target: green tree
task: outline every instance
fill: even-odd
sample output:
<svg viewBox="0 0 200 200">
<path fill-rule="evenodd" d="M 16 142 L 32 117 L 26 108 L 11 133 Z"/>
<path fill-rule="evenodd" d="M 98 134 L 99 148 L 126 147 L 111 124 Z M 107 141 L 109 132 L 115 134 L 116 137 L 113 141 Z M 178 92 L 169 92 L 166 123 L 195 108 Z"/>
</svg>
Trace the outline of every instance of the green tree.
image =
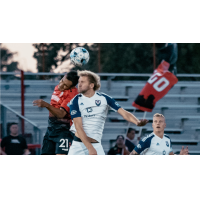
<svg viewBox="0 0 200 200">
<path fill-rule="evenodd" d="M 43 64 L 45 68 L 44 71 L 49 73 L 53 66 L 56 68 L 60 65 L 61 65 L 63 61 L 70 59 L 70 54 L 72 50 L 80 45 L 79 43 L 41 43 L 37 44 L 33 44 L 37 51 L 36 51 L 33 56 L 36 60 L 37 58 L 37 67 L 39 72 L 43 72 Z M 81 47 L 82 46 L 88 50 L 90 54 L 90 63 L 82 68 L 74 67 L 74 69 L 92 69 L 95 71 L 96 59 L 96 50 L 97 52 L 96 46 L 95 44 L 89 45 L 86 42 L 85 44 L 81 44 Z M 62 51 L 62 54 L 59 55 L 59 51 Z"/>
<path fill-rule="evenodd" d="M 200 73 L 200 44 L 198 43 L 182 43 L 178 44 L 178 46 L 179 51 L 178 52 L 178 62 L 177 60 L 178 73 L 189 73 L 187 74 L 194 73 Z"/>
<path fill-rule="evenodd" d="M 103 72 L 114 73 L 153 73 L 153 43 L 101 43 L 100 54 L 100 64 Z M 85 44 L 73 43 L 53 43 L 43 44 L 34 44 L 37 51 L 34 55 L 38 62 L 37 62 L 39 72 L 43 72 L 42 67 L 43 49 L 44 49 L 45 61 L 45 71 L 48 72 L 52 69 L 52 65 L 56 67 L 60 65 L 64 61 L 68 59 L 71 51 L 74 48 L 81 45 L 89 51 L 90 55 L 90 60 L 88 64 L 82 67 L 74 67 L 74 69 L 85 69 L 93 71 L 98 73 L 98 51 L 99 51 L 97 43 L 90 44 L 86 43 Z M 177 63 L 178 73 L 200 73 L 200 44 L 192 43 L 179 43 L 178 46 L 178 59 Z M 58 56 L 58 52 L 61 50 L 63 52 L 63 56 Z M 158 66 L 158 60 L 155 66 Z"/>
<path fill-rule="evenodd" d="M 11 72 L 17 70 L 18 68 L 18 62 L 13 62 L 12 59 L 15 53 L 16 54 L 16 52 L 14 52 L 14 53 L 9 51 L 7 48 L 3 47 L 2 48 L 0 43 L 0 66 L 1 68 L 0 67 L 1 71 L 3 68 L 7 68 L 6 69 L 7 72 Z"/>
<path fill-rule="evenodd" d="M 152 44 L 144 44 L 138 43 L 134 44 L 130 43 L 102 43 L 101 46 L 101 58 L 102 70 L 103 72 L 122 73 L 149 73 L 153 71 L 153 61 Z"/>
</svg>

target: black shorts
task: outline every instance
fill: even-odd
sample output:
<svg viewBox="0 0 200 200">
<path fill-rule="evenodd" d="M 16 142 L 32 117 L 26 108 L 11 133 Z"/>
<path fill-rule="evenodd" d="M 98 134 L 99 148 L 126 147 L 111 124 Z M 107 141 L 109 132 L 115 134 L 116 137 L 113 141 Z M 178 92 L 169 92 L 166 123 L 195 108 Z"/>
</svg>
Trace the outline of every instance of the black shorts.
<svg viewBox="0 0 200 200">
<path fill-rule="evenodd" d="M 63 132 L 59 135 L 61 136 L 55 137 L 53 138 L 49 137 L 48 130 L 45 136 L 44 135 L 42 150 L 42 155 L 50 155 L 63 154 L 68 155 L 69 149 L 72 143 L 73 139 L 73 133 L 72 133 L 69 131 L 63 133 Z"/>
</svg>

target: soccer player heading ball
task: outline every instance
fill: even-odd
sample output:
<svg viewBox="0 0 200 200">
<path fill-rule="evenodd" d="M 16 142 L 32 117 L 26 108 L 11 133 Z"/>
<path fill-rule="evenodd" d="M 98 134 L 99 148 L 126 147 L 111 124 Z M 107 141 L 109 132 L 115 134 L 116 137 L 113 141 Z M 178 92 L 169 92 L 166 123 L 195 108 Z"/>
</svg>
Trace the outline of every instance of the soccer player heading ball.
<svg viewBox="0 0 200 200">
<path fill-rule="evenodd" d="M 138 126 L 142 126 L 146 125 L 148 121 L 146 119 L 142 120 L 139 120 L 132 114 L 123 109 L 113 98 L 101 92 L 97 92 L 100 88 L 101 84 L 100 81 L 100 77 L 96 74 L 90 71 L 80 71 L 78 73 L 79 77 L 78 90 L 80 94 L 76 95 L 76 97 L 71 100 L 70 105 L 70 113 L 74 123 L 70 130 L 75 133 L 74 141 L 69 151 L 69 155 L 105 155 L 104 151 L 101 144 L 102 135 L 107 114 L 109 109 L 111 109 L 120 114 L 124 119 L 137 125 Z"/>
<path fill-rule="evenodd" d="M 70 114 L 70 110 L 68 106 L 68 104 L 78 93 L 76 86 L 78 82 L 78 78 L 77 73 L 76 71 L 71 71 L 64 76 L 56 87 L 51 98 L 51 103 L 49 104 L 41 99 L 33 101 L 33 105 L 35 106 L 42 107 L 46 107 L 49 111 L 49 117 L 47 130 L 43 141 L 42 154 L 45 155 L 51 155 L 60 154 L 64 155 L 68 154 L 69 148 L 71 145 L 73 140 L 73 136 L 74 134 L 69 131 L 70 127 L 72 124 L 72 122 Z"/>
<path fill-rule="evenodd" d="M 165 117 L 161 114 L 158 113 L 153 116 L 153 121 L 152 125 L 153 129 L 153 133 L 149 134 L 148 136 L 143 138 L 131 153 L 130 155 L 136 155 L 140 154 L 147 155 L 174 155 L 172 148 L 170 137 L 163 133 L 166 126 L 165 119 Z M 185 150 L 183 146 L 180 152 L 180 155 L 188 155 L 188 147 L 185 148 Z"/>
</svg>

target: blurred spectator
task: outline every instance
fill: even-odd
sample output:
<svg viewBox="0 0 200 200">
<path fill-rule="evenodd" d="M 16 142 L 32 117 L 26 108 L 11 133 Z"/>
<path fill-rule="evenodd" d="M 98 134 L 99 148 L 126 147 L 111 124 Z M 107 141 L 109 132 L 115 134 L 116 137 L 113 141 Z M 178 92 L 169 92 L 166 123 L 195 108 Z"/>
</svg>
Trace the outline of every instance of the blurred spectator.
<svg viewBox="0 0 200 200">
<path fill-rule="evenodd" d="M 129 155 L 129 152 L 127 147 L 125 146 L 124 141 L 124 136 L 122 135 L 118 135 L 116 141 L 116 145 L 109 150 L 108 155 Z"/>
<path fill-rule="evenodd" d="M 26 140 L 21 136 L 19 136 L 18 131 L 18 124 L 16 123 L 12 123 L 10 127 L 10 135 L 3 138 L 1 142 L 1 148 L 0 148 L 2 156 L 3 155 L 28 155 L 30 153 L 27 146 Z M 6 148 L 5 149 L 5 150 L 2 149 Z"/>
<path fill-rule="evenodd" d="M 136 133 L 135 129 L 131 128 L 129 128 L 128 131 L 125 142 L 125 144 L 128 148 L 129 153 L 130 152 L 134 151 L 133 150 L 136 146 L 132 141 L 134 140 L 135 136 L 135 131 Z"/>
</svg>

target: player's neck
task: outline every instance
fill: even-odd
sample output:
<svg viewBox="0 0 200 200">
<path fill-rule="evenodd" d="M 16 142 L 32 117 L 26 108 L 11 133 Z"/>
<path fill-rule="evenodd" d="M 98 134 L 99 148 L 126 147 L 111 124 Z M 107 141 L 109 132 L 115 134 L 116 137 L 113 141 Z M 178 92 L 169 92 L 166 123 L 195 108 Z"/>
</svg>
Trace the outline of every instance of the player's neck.
<svg viewBox="0 0 200 200">
<path fill-rule="evenodd" d="M 18 135 L 18 133 L 16 134 L 11 133 L 10 135 L 14 137 L 17 137 Z"/>
<path fill-rule="evenodd" d="M 154 132 L 156 136 L 160 137 L 162 139 L 164 135 L 164 131 L 160 132 L 162 131 L 159 131 L 155 132 L 157 131 Z"/>
<path fill-rule="evenodd" d="M 94 96 L 95 92 L 94 90 L 88 90 L 87 92 L 83 93 L 84 96 L 90 98 Z"/>
</svg>

